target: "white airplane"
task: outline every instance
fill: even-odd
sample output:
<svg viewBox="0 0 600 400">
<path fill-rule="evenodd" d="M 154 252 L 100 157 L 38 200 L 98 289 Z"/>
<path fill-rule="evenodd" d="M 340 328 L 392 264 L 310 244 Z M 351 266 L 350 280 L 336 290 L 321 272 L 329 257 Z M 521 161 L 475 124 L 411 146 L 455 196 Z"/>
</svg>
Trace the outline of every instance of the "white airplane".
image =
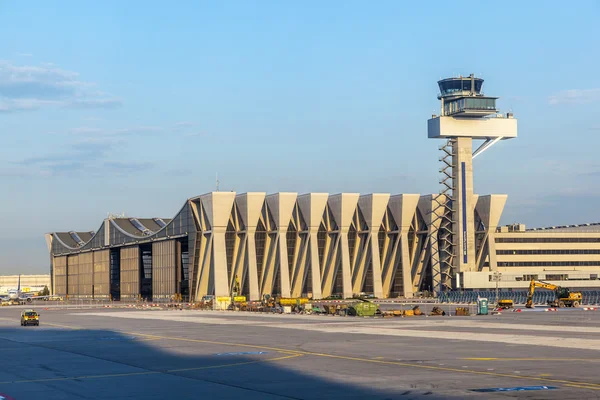
<svg viewBox="0 0 600 400">
<path fill-rule="evenodd" d="M 18 283 L 18 287 L 15 289 L 11 289 L 7 291 L 7 296 L 0 297 L 0 300 L 4 301 L 17 302 L 21 303 L 26 302 L 32 302 L 33 299 L 41 299 L 51 297 L 49 296 L 40 296 L 32 294 L 30 295 L 27 293 L 21 291 L 20 278 L 19 274 Z"/>
</svg>

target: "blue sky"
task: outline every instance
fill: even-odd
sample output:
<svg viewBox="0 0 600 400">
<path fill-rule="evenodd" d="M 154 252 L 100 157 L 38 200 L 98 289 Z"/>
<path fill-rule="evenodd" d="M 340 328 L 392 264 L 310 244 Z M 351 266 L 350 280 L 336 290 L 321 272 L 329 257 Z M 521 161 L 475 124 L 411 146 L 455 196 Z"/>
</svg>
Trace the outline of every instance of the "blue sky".
<svg viewBox="0 0 600 400">
<path fill-rule="evenodd" d="M 437 193 L 439 142 L 426 138 L 426 121 L 438 108 L 437 79 L 472 72 L 485 78 L 484 92 L 500 97 L 499 106 L 504 111 L 512 110 L 519 119 L 519 138 L 498 144 L 475 161 L 475 192 L 509 194 L 503 221 L 539 226 L 600 221 L 600 162 L 598 158 L 600 87 L 600 7 L 598 2 L 406 2 L 398 1 L 290 2 L 268 1 L 202 2 L 104 1 L 99 3 L 75 1 L 27 3 L 0 1 L 0 35 L 7 40 L 0 41 L 0 224 L 0 272 L 45 273 L 49 266 L 43 234 L 50 231 L 96 229 L 108 212 L 125 212 L 131 216 L 173 216 L 187 197 L 211 191 L 218 171 L 222 190 L 251 191 Z"/>
</svg>

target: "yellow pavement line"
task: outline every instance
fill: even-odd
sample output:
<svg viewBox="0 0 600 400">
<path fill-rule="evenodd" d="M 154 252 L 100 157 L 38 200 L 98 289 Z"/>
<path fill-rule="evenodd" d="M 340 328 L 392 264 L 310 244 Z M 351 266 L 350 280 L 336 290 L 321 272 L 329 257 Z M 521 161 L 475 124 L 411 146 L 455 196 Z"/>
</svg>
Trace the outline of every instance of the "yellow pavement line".
<svg viewBox="0 0 600 400">
<path fill-rule="evenodd" d="M 81 330 L 85 328 L 72 326 L 58 324 L 45 322 L 46 321 L 42 321 L 40 326 L 49 326 L 63 328 L 74 330 Z M 20 320 L 10 318 L 2 317 L 0 317 L 0 320 L 7 321 L 15 322 L 15 324 Z"/>
<path fill-rule="evenodd" d="M 162 372 L 156 371 L 145 371 L 143 372 L 121 373 L 111 374 L 93 375 L 72 377 L 52 378 L 33 379 L 29 380 L 24 380 L 8 381 L 0 382 L 0 384 L 5 385 L 11 384 L 32 383 L 38 383 L 60 381 L 64 381 L 86 379 L 108 378 L 115 377 L 125 377 L 143 375 L 148 375 L 159 374 Z"/>
<path fill-rule="evenodd" d="M 295 355 L 290 355 L 279 357 L 262 360 L 250 361 L 228 364 L 214 366 L 200 367 L 179 369 L 167 370 L 166 372 L 172 373 L 175 372 L 183 372 L 200 370 L 213 369 L 235 366 L 241 365 L 252 364 L 263 362 L 277 361 L 294 358 L 303 356 L 301 354 L 293 354 Z"/>
<path fill-rule="evenodd" d="M 83 330 L 86 328 L 70 326 L 66 325 L 59 324 L 53 323 L 43 322 L 42 321 L 41 326 L 49 326 L 63 328 L 74 330 Z"/>
<path fill-rule="evenodd" d="M 234 343 L 213 341 L 198 339 L 194 339 L 174 337 L 139 333 L 131 332 L 120 332 L 128 335 L 135 335 L 145 337 L 169 340 L 190 342 L 195 343 L 200 343 L 209 344 L 230 346 L 235 347 L 241 347 L 258 349 L 274 351 L 290 354 L 311 355 L 319 355 L 316 353 L 314 353 L 290 349 L 267 346 L 255 345 L 239 343 Z"/>
<path fill-rule="evenodd" d="M 6 381 L 0 382 L 0 385 L 27 383 L 38 383 L 60 381 L 78 380 L 87 379 L 95 379 L 121 377 L 125 377 L 145 375 L 154 375 L 158 374 L 182 372 L 201 370 L 206 370 L 231 367 L 243 365 L 262 363 L 284 360 L 301 356 L 302 355 L 295 355 L 289 356 L 276 357 L 267 359 L 225 364 L 200 367 L 192 368 L 176 369 L 160 371 L 149 371 L 126 373 L 104 374 L 71 377 L 51 378 L 47 378 L 26 380 Z"/>
<path fill-rule="evenodd" d="M 570 386 L 588 389 L 600 390 L 600 384 L 589 382 L 582 382 L 525 375 L 518 375 L 514 374 L 472 370 L 419 364 L 413 364 L 394 361 L 387 361 L 375 359 L 370 359 L 322 353 L 318 353 L 281 348 L 267 346 L 246 344 L 222 342 L 174 337 L 164 336 L 150 335 L 139 333 L 133 333 L 129 332 L 126 334 L 152 337 L 156 337 L 168 340 L 210 344 L 251 348 L 275 351 L 285 353 L 330 358 L 367 363 L 374 363 L 388 365 L 393 365 L 412 368 L 433 370 L 478 375 L 484 375 L 488 376 L 531 380 L 564 384 Z"/>
<path fill-rule="evenodd" d="M 578 385 L 572 384 L 565 384 L 565 386 L 578 388 L 582 389 L 599 390 L 597 386 Z"/>
</svg>

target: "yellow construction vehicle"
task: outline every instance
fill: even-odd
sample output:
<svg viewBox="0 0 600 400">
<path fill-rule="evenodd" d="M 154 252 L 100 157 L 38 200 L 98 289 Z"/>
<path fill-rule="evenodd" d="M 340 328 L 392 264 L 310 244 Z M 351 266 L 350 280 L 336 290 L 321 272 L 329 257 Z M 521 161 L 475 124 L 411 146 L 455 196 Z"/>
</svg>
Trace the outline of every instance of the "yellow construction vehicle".
<svg viewBox="0 0 600 400">
<path fill-rule="evenodd" d="M 309 303 L 309 299 L 307 298 L 287 298 L 279 297 L 281 298 L 277 298 L 277 302 L 282 306 L 298 306 L 303 305 Z"/>
<path fill-rule="evenodd" d="M 547 303 L 552 307 L 578 307 L 582 300 L 582 292 L 571 292 L 570 289 L 562 287 L 549 283 L 532 279 L 530 285 L 526 303 L 526 308 L 533 308 L 533 295 L 536 287 L 538 288 L 542 288 L 554 291 L 556 298 Z"/>
<path fill-rule="evenodd" d="M 514 303 L 512 299 L 500 299 L 497 305 L 499 309 L 510 309 L 514 307 Z"/>
</svg>

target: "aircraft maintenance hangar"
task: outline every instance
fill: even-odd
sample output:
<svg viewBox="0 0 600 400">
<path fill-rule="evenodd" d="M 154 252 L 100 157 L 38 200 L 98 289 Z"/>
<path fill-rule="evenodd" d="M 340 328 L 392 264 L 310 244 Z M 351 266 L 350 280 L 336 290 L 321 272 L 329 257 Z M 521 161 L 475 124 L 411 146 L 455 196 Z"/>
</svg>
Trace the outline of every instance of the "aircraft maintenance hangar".
<svg viewBox="0 0 600 400">
<path fill-rule="evenodd" d="M 436 251 L 436 243 L 430 239 L 437 195 L 420 196 L 415 194 L 339 194 L 253 193 L 213 192 L 187 200 L 174 219 L 108 217 L 96 232 L 57 232 L 46 235 L 52 258 L 51 270 L 53 293 L 78 298 L 135 300 L 140 297 L 154 301 L 167 300 L 177 293 L 193 300 L 208 294 L 228 297 L 238 276 L 242 294 L 258 300 L 262 294 L 324 298 L 336 293 L 346 298 L 362 292 L 381 298 L 402 296 L 411 298 L 415 292 L 435 288 L 432 270 L 432 251 Z M 491 277 L 494 270 L 503 272 L 502 288 L 525 288 L 532 276 L 551 281 L 569 280 L 572 287 L 600 287 L 600 224 L 526 231 L 522 225 L 503 227 L 497 226 L 506 199 L 504 195 L 478 196 L 474 213 L 476 224 L 476 260 L 473 270 L 458 273 L 457 289 L 482 289 L 494 287 Z"/>
</svg>

